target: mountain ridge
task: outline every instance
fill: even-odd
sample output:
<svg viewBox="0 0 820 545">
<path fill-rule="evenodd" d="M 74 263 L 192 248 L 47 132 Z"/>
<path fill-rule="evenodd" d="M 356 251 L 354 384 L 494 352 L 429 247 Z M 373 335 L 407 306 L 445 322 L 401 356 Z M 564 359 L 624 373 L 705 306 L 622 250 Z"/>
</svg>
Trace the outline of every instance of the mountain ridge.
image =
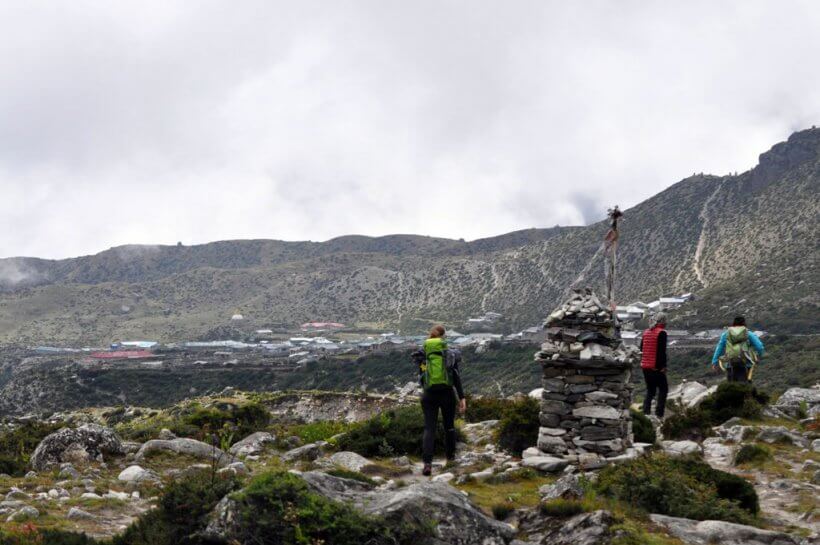
<svg viewBox="0 0 820 545">
<path fill-rule="evenodd" d="M 472 314 L 493 310 L 504 313 L 511 327 L 537 324 L 571 285 L 603 285 L 604 258 L 601 244 L 607 225 L 602 221 L 586 226 L 523 230 L 469 242 L 413 235 L 364 236 L 349 235 L 322 242 L 294 242 L 263 240 L 220 241 L 194 246 L 119 246 L 91 256 L 57 260 L 30 258 L 0 258 L 0 320 L 0 340 L 18 342 L 73 341 L 100 342 L 132 335 L 173 341 L 175 336 L 190 337 L 224 323 L 237 308 L 256 326 L 277 323 L 297 324 L 313 319 L 330 319 L 347 323 L 419 331 L 433 321 L 456 325 Z M 692 175 L 625 211 L 620 244 L 617 301 L 650 299 L 672 292 L 695 291 L 704 299 L 693 307 L 704 318 L 703 325 L 712 325 L 729 312 L 741 311 L 770 320 L 766 327 L 786 331 L 812 326 L 790 315 L 815 313 L 818 307 L 816 270 L 820 183 L 820 129 L 799 131 L 760 155 L 760 164 L 746 172 L 733 176 Z"/>
</svg>

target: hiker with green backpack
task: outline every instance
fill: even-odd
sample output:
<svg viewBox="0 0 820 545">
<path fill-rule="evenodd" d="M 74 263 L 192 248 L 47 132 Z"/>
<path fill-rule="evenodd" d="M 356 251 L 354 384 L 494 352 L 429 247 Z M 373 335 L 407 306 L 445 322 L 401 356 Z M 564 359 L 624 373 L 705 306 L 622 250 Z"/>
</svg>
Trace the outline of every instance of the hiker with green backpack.
<svg viewBox="0 0 820 545">
<path fill-rule="evenodd" d="M 764 346 L 757 335 L 747 329 L 744 316 L 738 316 L 734 318 L 733 323 L 721 336 L 713 356 L 712 363 L 713 371 L 718 372 L 719 367 L 727 372 L 727 382 L 747 382 L 751 380 L 754 368 L 764 352 Z"/>
<path fill-rule="evenodd" d="M 431 475 L 438 415 L 441 410 L 445 433 L 445 452 L 448 462 L 454 460 L 456 443 L 455 416 L 458 397 L 458 408 L 461 413 L 466 412 L 466 403 L 458 367 L 461 358 L 459 350 L 447 349 L 444 326 L 436 325 L 430 332 L 429 338 L 424 342 L 423 349 L 414 354 L 414 361 L 418 364 L 421 385 L 424 391 L 421 400 L 425 423 L 423 438 L 423 475 L 427 476 Z"/>
</svg>

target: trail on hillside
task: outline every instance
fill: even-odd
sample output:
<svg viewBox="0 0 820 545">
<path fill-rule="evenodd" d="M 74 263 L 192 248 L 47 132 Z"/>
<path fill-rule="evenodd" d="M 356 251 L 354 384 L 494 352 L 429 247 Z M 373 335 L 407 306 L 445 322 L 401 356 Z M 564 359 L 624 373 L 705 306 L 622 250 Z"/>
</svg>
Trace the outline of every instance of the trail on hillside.
<svg viewBox="0 0 820 545">
<path fill-rule="evenodd" d="M 694 272 L 698 280 L 704 288 L 708 287 L 708 284 L 703 273 L 703 266 L 701 262 L 702 256 L 706 241 L 707 232 L 710 222 L 708 211 L 709 206 L 721 188 L 724 182 L 721 181 L 712 193 L 706 200 L 698 216 L 702 221 L 702 226 L 693 261 Z"/>
<path fill-rule="evenodd" d="M 487 312 L 487 301 L 491 294 L 496 292 L 499 289 L 500 279 L 497 269 L 497 264 L 493 262 L 490 265 L 492 280 L 492 285 L 490 289 L 485 292 L 482 298 L 481 307 L 481 312 L 483 313 Z"/>
<path fill-rule="evenodd" d="M 405 291 L 404 278 L 404 273 L 400 271 L 395 271 L 398 276 L 398 284 L 397 297 L 396 310 L 398 322 L 397 323 L 399 330 L 401 327 L 402 320 L 403 314 L 403 303 Z"/>
</svg>

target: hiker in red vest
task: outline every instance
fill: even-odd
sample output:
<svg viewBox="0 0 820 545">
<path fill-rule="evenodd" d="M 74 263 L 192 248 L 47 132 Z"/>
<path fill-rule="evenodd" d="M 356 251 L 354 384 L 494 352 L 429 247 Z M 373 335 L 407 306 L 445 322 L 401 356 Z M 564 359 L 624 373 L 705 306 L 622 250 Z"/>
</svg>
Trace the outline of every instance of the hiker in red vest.
<svg viewBox="0 0 820 545">
<path fill-rule="evenodd" d="M 665 313 L 661 312 L 655 316 L 655 323 L 651 328 L 644 331 L 640 346 L 642 353 L 641 365 L 646 383 L 647 391 L 643 406 L 643 414 L 650 414 L 652 401 L 657 391 L 657 401 L 655 413 L 657 417 L 663 418 L 668 390 L 667 372 L 667 334 L 664 330 L 666 325 L 667 317 Z"/>
</svg>

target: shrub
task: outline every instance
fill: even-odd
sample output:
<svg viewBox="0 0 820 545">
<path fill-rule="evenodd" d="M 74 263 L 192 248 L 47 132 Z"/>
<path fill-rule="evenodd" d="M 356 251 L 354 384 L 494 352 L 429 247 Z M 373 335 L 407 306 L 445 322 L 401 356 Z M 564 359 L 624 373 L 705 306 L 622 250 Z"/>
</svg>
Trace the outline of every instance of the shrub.
<svg viewBox="0 0 820 545">
<path fill-rule="evenodd" d="M 662 428 L 664 436 L 670 439 L 689 439 L 700 440 L 710 435 L 712 426 L 720 425 L 734 416 L 751 419 L 759 419 L 762 415 L 762 411 L 769 398 L 767 394 L 758 390 L 751 384 L 725 382 L 720 385 L 715 393 L 705 398 L 698 407 L 684 409 L 672 415 L 665 420 Z"/>
<path fill-rule="evenodd" d="M 339 439 L 338 444 L 339 449 L 353 451 L 367 457 L 406 455 L 422 455 L 422 439 L 424 428 L 424 419 L 421 407 L 413 406 L 385 411 L 355 427 Z M 436 436 L 436 450 L 441 454 L 444 450 L 444 432 L 440 418 Z M 457 429 L 457 437 L 461 433 Z"/>
<path fill-rule="evenodd" d="M 203 437 L 210 432 L 218 432 L 224 429 L 230 429 L 233 434 L 233 441 L 239 440 L 267 426 L 270 421 L 270 414 L 265 407 L 257 403 L 250 403 L 242 406 L 229 406 L 225 408 L 196 408 L 193 412 L 182 417 L 181 421 L 175 424 L 172 430 L 180 435 Z"/>
<path fill-rule="evenodd" d="M 760 391 L 751 384 L 732 382 L 722 382 L 716 392 L 703 400 L 700 407 L 706 414 L 711 425 L 718 425 L 735 416 L 751 419 L 760 419 L 763 407 L 768 403 L 769 397 L 766 393 Z"/>
<path fill-rule="evenodd" d="M 608 466 L 601 471 L 594 489 L 603 495 L 624 501 L 649 512 L 699 520 L 720 520 L 748 524 L 759 509 L 757 496 L 752 485 L 741 478 L 712 468 L 707 464 L 693 458 L 671 458 L 662 454 L 653 454 L 618 465 Z"/>
<path fill-rule="evenodd" d="M 294 435 L 299 437 L 305 444 L 315 442 L 321 440 L 328 440 L 335 435 L 349 431 L 354 425 L 343 421 L 318 421 L 311 423 L 298 425 L 289 430 L 289 435 Z"/>
<path fill-rule="evenodd" d="M 15 476 L 22 476 L 27 470 L 28 463 L 31 455 L 43 438 L 59 429 L 61 425 L 36 422 L 25 422 L 11 431 L 0 434 L 0 473 L 5 473 Z"/>
<path fill-rule="evenodd" d="M 684 408 L 675 413 L 668 416 L 663 422 L 661 428 L 663 435 L 666 439 L 675 439 L 680 440 L 687 439 L 699 441 L 711 435 L 711 425 L 706 415 L 699 406 L 692 408 Z"/>
<path fill-rule="evenodd" d="M 498 446 L 516 456 L 520 456 L 526 448 L 536 445 L 538 439 L 540 406 L 537 400 L 527 397 L 512 403 L 506 410 L 500 420 L 498 430 Z"/>
<path fill-rule="evenodd" d="M 503 521 L 507 519 L 510 514 L 514 511 L 514 507 L 508 503 L 499 503 L 492 506 L 491 511 L 493 516 L 496 520 Z"/>
<path fill-rule="evenodd" d="M 410 543 L 417 540 L 421 541 L 429 536 L 429 528 L 422 528 L 404 524 L 387 524 L 382 518 L 363 515 L 348 505 L 334 501 L 310 491 L 304 480 L 287 472 L 274 472 L 258 476 L 243 490 L 233 495 L 232 499 L 237 503 L 235 523 L 236 533 L 231 536 L 236 542 L 263 545 L 322 543 L 332 543 L 337 545 Z"/>
<path fill-rule="evenodd" d="M 0 530 L 0 545 L 94 545 L 97 543 L 94 539 L 90 538 L 85 535 L 57 530 L 44 530 L 38 529 L 33 523 L 27 523 L 17 528 L 11 529 L 4 533 Z"/>
<path fill-rule="evenodd" d="M 773 458 L 770 450 L 764 446 L 755 444 L 746 444 L 740 448 L 735 457 L 734 463 L 737 465 L 748 463 L 762 462 Z"/>
<path fill-rule="evenodd" d="M 654 444 L 656 440 L 656 433 L 652 424 L 649 418 L 641 412 L 632 409 L 630 410 L 633 426 L 633 432 L 635 441 L 645 443 Z"/>
<path fill-rule="evenodd" d="M 584 512 L 585 510 L 583 503 L 578 500 L 571 500 L 560 498 L 554 499 L 541 503 L 539 508 L 542 515 L 547 516 L 564 518 L 574 516 Z"/>
<path fill-rule="evenodd" d="M 463 419 L 471 423 L 492 420 L 500 420 L 513 403 L 513 401 L 501 398 L 493 397 L 479 397 L 467 396 L 467 409 Z"/>
<path fill-rule="evenodd" d="M 123 533 L 112 540 L 112 545 L 178 545 L 197 542 L 191 540 L 190 536 L 202 529 L 209 514 L 222 497 L 236 489 L 238 484 L 235 478 L 225 478 L 206 471 L 201 471 L 184 480 L 176 481 L 169 485 L 161 496 L 158 507 L 143 515 Z"/>
</svg>

